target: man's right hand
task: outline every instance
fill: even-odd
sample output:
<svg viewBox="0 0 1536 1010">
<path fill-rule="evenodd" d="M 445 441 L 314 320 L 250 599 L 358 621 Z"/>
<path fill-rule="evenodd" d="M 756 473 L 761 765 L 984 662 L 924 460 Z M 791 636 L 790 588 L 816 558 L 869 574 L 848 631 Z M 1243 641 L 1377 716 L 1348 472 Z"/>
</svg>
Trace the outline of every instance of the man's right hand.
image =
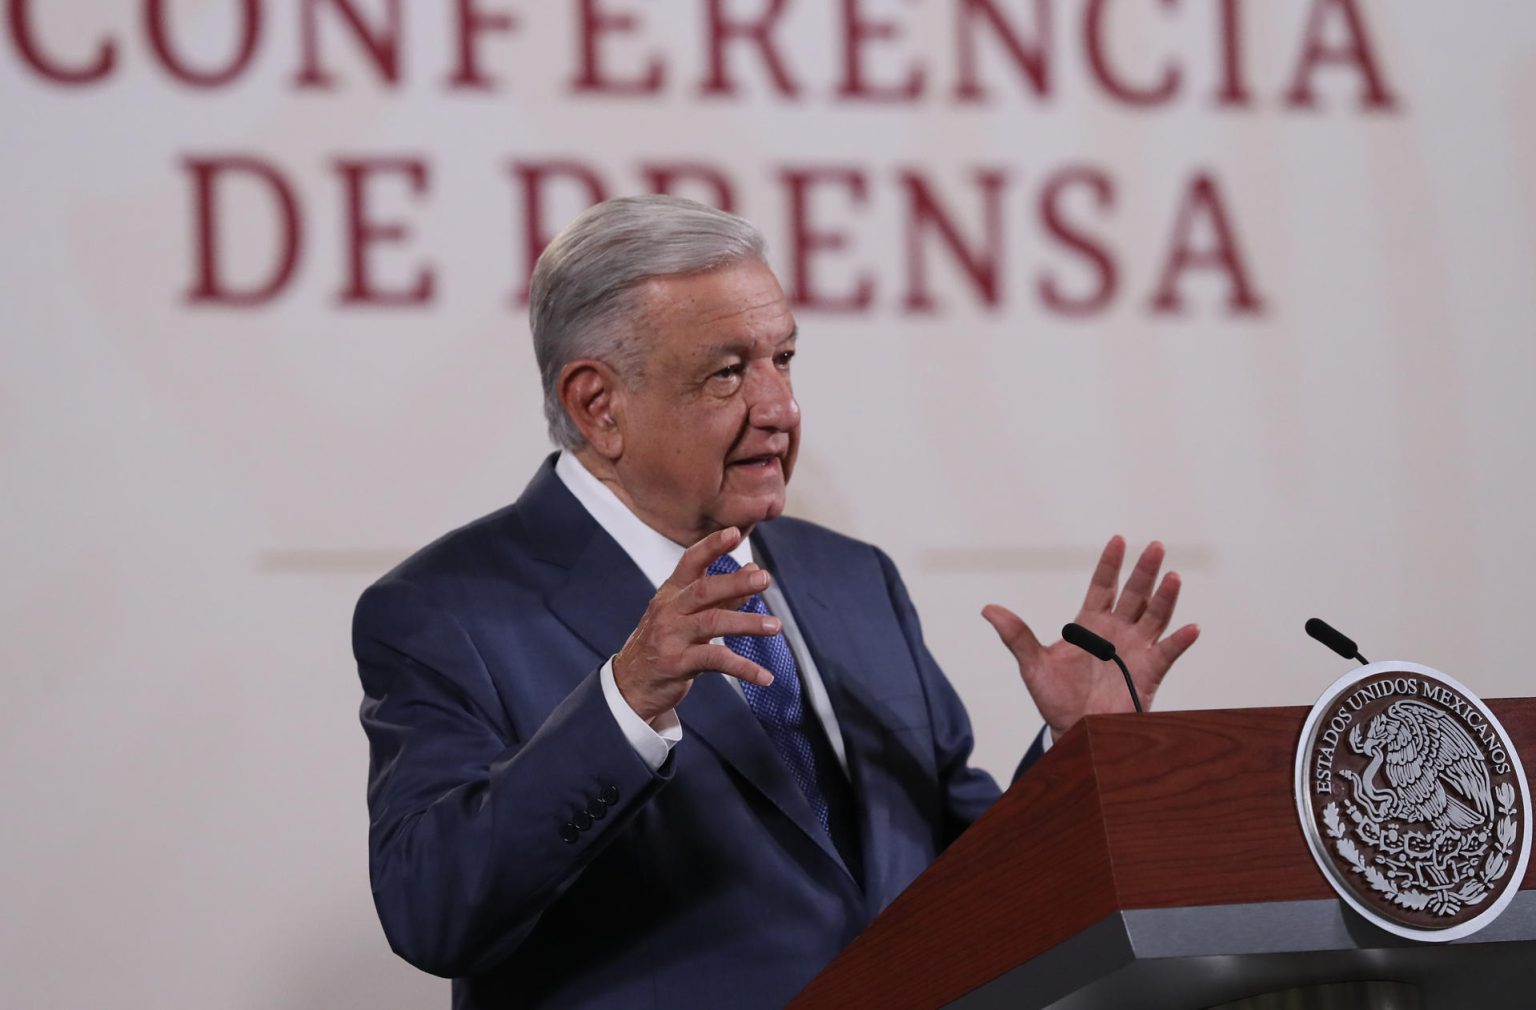
<svg viewBox="0 0 1536 1010">
<path fill-rule="evenodd" d="M 738 635 L 771 636 L 781 631 L 781 622 L 775 617 L 738 611 L 744 600 L 768 587 L 769 574 L 753 565 L 727 575 L 707 575 L 710 564 L 737 546 L 742 536 L 736 527 L 729 527 L 711 534 L 687 549 L 672 575 L 658 589 L 637 627 L 613 661 L 614 680 L 625 701 L 647 723 L 678 706 L 699 674 L 714 670 L 763 687 L 773 682 L 772 673 L 720 644 L 710 644 L 713 638 Z"/>
</svg>

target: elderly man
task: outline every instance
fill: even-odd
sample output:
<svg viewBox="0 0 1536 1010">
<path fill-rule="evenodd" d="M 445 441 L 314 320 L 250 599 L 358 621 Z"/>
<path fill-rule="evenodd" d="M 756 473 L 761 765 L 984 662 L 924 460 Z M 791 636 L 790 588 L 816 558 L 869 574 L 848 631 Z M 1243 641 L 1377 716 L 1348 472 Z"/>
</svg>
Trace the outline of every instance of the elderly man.
<svg viewBox="0 0 1536 1010">
<path fill-rule="evenodd" d="M 551 435 L 562 450 L 543 464 L 516 503 L 444 536 L 380 580 L 358 602 L 353 641 L 365 693 L 361 716 L 371 744 L 371 876 L 377 908 L 393 948 L 417 967 L 452 978 L 456 1007 L 781 1007 L 1000 794 L 992 778 L 967 764 L 973 738 L 962 705 L 925 646 L 914 609 L 890 559 L 876 548 L 803 521 L 781 518 L 800 440 L 800 412 L 790 384 L 798 328 L 753 227 L 738 218 L 677 198 L 611 200 L 585 212 L 544 251 L 533 276 L 531 319 Z M 1176 574 L 1156 582 L 1163 549 L 1150 545 L 1117 595 L 1124 544 L 1117 536 L 1104 550 L 1078 620 L 1118 643 L 1146 700 L 1198 632 L 1192 625 L 1164 637 L 1179 590 Z M 1089 712 L 1129 710 L 1123 684 L 1064 642 L 1044 648 L 1018 616 L 992 605 L 983 614 L 1006 644 L 1053 735 Z"/>
</svg>

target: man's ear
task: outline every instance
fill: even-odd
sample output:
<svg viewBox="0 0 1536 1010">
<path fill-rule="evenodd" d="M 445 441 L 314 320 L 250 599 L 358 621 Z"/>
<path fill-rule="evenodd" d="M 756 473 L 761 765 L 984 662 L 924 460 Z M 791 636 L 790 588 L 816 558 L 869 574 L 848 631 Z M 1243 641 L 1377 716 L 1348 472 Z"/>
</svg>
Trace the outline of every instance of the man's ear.
<svg viewBox="0 0 1536 1010">
<path fill-rule="evenodd" d="M 595 359 L 582 359 L 566 365 L 561 372 L 558 389 L 562 404 L 581 432 L 586 442 L 601 455 L 611 460 L 617 459 L 623 452 L 623 441 L 620 423 L 624 388 L 617 373 L 605 362 Z"/>
</svg>

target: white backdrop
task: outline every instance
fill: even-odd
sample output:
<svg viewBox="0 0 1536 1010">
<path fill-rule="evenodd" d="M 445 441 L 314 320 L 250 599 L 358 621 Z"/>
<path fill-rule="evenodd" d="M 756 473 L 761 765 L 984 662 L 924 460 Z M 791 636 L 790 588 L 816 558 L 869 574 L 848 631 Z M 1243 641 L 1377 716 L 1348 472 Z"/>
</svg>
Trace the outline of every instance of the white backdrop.
<svg viewBox="0 0 1536 1010">
<path fill-rule="evenodd" d="M 771 36 L 797 94 L 783 94 L 758 49 L 732 42 L 724 72 L 735 95 L 709 94 L 707 1 L 585 3 L 634 29 L 586 25 L 605 82 L 662 73 L 652 94 L 582 92 L 583 3 L 398 4 L 394 82 L 380 73 L 333 3 L 258 3 L 260 35 L 237 67 L 241 4 L 222 0 L 13 5 L 0 52 L 0 241 L 5 339 L 0 346 L 0 479 L 4 492 L 0 739 L 0 1003 L 20 1007 L 386 1008 L 446 1005 L 447 987 L 392 958 L 372 915 L 366 876 L 363 739 L 348 637 L 351 606 L 365 584 L 422 542 L 514 498 L 546 451 L 527 327 L 514 296 L 527 270 L 528 213 L 516 165 L 577 161 L 617 194 L 644 188 L 648 164 L 706 163 L 730 181 L 739 211 L 763 224 L 786 280 L 797 262 L 791 173 L 817 170 L 798 229 L 841 232 L 845 244 L 804 254 L 822 298 L 871 282 L 870 304 L 854 312 L 804 306 L 796 380 L 806 424 L 791 510 L 885 546 L 903 568 L 935 652 L 972 709 L 979 763 L 1005 777 L 1039 722 L 979 608 L 1004 601 L 1046 634 L 1073 615 L 1097 550 L 1111 533 L 1163 538 L 1188 585 L 1179 613 L 1205 630 L 1158 700 L 1161 708 L 1306 704 L 1346 666 L 1300 634 L 1305 617 L 1323 615 L 1357 638 L 1368 655 L 1437 665 L 1487 697 L 1533 692 L 1526 672 L 1536 501 L 1528 450 L 1536 335 L 1536 6 L 1515 3 L 998 0 L 992 5 L 1049 64 L 1037 88 L 971 3 L 790 1 Z M 289 186 L 303 237 L 290 279 L 261 305 L 198 301 L 198 208 L 192 162 L 256 156 Z M 271 280 L 284 238 L 270 183 L 231 173 L 215 195 L 219 268 L 232 288 Z M 1154 309 L 1191 179 L 1210 178 L 1254 302 L 1234 309 L 1234 266 L 1196 262 L 1178 278 L 1179 313 Z M 430 273 L 430 297 L 415 305 L 348 304 L 348 199 L 337 161 L 417 162 L 367 177 L 367 216 L 400 229 L 363 250 L 372 285 L 401 293 Z M 907 173 L 923 181 L 973 248 L 997 228 L 993 294 L 980 290 L 932 227 L 914 239 Z M 455 11 L 509 12 L 513 28 L 472 33 L 467 73 Z M 855 59 L 864 90 L 924 76 L 910 100 L 839 96 Z M 1178 83 L 1150 105 L 1114 97 L 1105 72 L 1145 89 L 1172 69 Z M 1052 307 L 1039 285 L 1082 300 L 1100 287 L 1112 259 L 1114 291 L 1079 316 Z M 563 176 L 539 208 L 555 228 L 584 201 Z M 908 307 L 916 249 L 937 302 L 926 314 Z M 1209 203 L 1184 237 L 1196 254 L 1220 244 Z M 195 85 L 169 71 L 155 38 L 195 77 L 233 66 L 228 82 Z M 388 1 L 350 5 L 383 38 Z M 314 41 L 324 87 L 304 85 L 304 39 Z M 989 216 L 975 172 L 1005 174 Z M 891 26 L 848 39 L 847 10 Z M 744 0 L 720 8 L 743 18 L 770 5 Z M 969 74 L 989 101 L 964 97 Z"/>
</svg>

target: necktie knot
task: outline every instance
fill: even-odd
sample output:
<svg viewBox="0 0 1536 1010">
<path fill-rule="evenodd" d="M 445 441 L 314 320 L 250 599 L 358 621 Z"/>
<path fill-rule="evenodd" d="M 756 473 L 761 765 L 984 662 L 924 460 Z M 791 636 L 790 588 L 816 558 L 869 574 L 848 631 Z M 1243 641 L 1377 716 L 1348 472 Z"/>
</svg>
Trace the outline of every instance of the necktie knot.
<svg viewBox="0 0 1536 1010">
<path fill-rule="evenodd" d="M 728 575 L 740 570 L 740 565 L 730 555 L 725 555 L 713 562 L 707 571 L 710 576 Z M 749 596 L 738 609 L 743 612 L 767 615 L 769 613 L 761 596 L 757 594 Z M 727 644 L 735 651 L 741 651 L 727 639 Z"/>
</svg>

